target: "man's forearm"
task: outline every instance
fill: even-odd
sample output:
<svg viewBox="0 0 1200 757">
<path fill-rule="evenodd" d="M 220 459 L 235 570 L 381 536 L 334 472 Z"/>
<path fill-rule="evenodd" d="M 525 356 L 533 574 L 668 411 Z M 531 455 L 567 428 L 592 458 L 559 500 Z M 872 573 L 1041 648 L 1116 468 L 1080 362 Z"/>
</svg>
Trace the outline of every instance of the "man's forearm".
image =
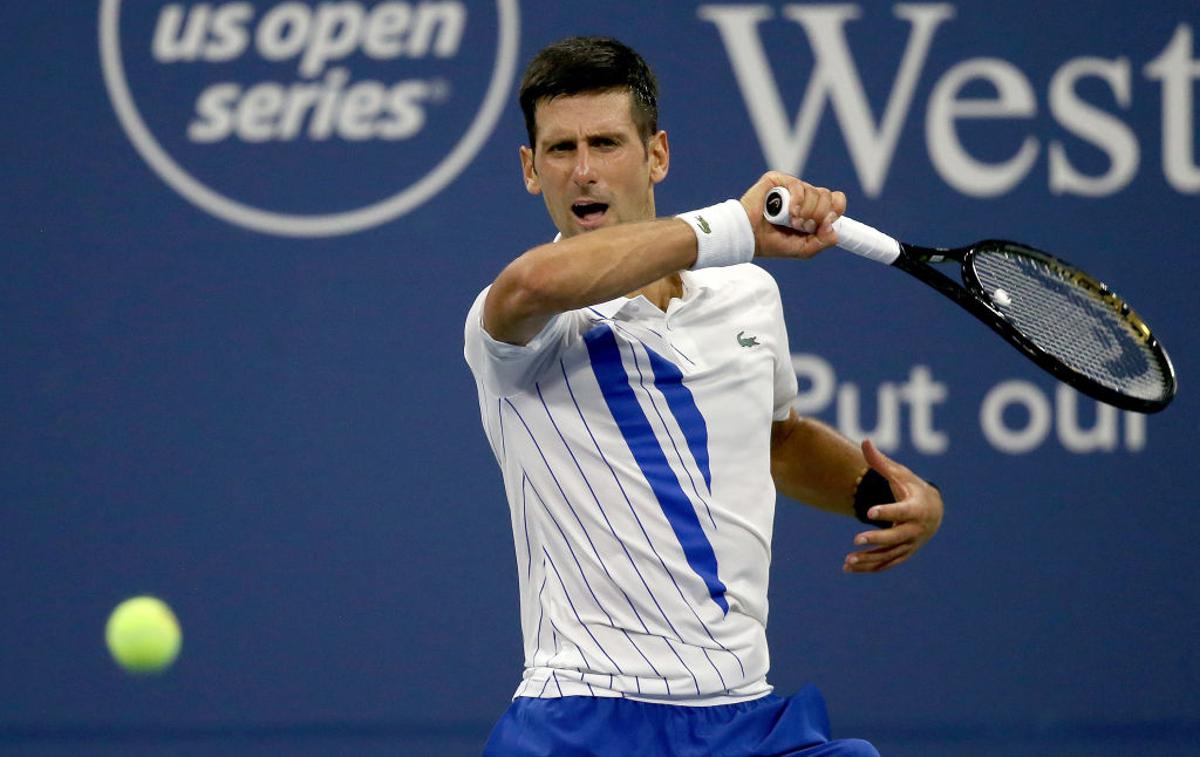
<svg viewBox="0 0 1200 757">
<path fill-rule="evenodd" d="M 777 490 L 784 495 L 810 505 L 835 513 L 854 516 L 853 499 L 857 482 L 869 466 L 858 447 L 835 430 L 816 420 L 798 417 L 794 411 L 788 419 L 774 424 L 772 431 L 771 470 Z"/>
<path fill-rule="evenodd" d="M 672 218 L 613 226 L 531 249 L 509 264 L 492 285 L 484 310 L 484 325 L 494 339 L 520 344 L 530 340 L 554 314 L 602 302 L 627 294 L 679 270 L 691 267 L 696 260 L 697 244 L 695 233 L 684 221 Z"/>
</svg>

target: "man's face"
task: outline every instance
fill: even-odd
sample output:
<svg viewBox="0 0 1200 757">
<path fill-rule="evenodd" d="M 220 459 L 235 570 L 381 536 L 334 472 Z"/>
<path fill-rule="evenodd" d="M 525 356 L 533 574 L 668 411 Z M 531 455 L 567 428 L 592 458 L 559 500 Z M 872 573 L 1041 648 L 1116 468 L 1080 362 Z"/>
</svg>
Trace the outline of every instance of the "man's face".
<svg viewBox="0 0 1200 757">
<path fill-rule="evenodd" d="M 642 142 L 631 114 L 631 95 L 623 89 L 605 92 L 562 96 L 540 102 L 536 108 L 536 144 L 533 149 L 521 147 L 521 157 L 526 187 L 531 194 L 542 195 L 554 224 L 565 238 L 598 228 L 634 221 L 650 220 L 655 217 L 653 186 L 666 177 L 669 159 L 666 133 L 661 131 L 651 137 L 648 144 Z"/>
</svg>

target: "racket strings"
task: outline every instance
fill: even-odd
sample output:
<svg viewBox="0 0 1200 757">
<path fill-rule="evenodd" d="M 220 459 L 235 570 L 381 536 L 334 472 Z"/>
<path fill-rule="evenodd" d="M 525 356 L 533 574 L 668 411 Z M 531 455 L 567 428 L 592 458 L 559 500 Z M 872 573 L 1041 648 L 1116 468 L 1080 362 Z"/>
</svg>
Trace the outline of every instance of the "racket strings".
<svg viewBox="0 0 1200 757">
<path fill-rule="evenodd" d="M 1122 393 L 1150 401 L 1160 400 L 1166 395 L 1168 384 L 1159 356 L 1112 305 L 1092 290 L 1072 280 L 1072 272 L 1050 262 L 1020 251 L 997 249 L 977 251 L 972 262 L 976 276 L 997 309 L 1036 346 L 1079 374 Z"/>
</svg>

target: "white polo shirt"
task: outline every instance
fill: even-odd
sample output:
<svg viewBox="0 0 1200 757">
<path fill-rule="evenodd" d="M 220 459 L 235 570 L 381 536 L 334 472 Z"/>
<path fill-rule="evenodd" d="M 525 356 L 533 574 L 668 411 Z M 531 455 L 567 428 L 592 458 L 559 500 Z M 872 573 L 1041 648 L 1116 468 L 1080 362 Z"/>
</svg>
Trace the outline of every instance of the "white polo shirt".
<svg viewBox="0 0 1200 757">
<path fill-rule="evenodd" d="M 616 696 L 681 704 L 724 704 L 768 694 L 767 596 L 775 491 L 769 468 L 771 421 L 785 419 L 797 391 L 777 285 L 767 272 L 752 264 L 683 272 L 683 298 L 672 299 L 665 313 L 643 297 L 623 298 L 555 316 L 527 346 L 497 342 L 481 328 L 486 288 L 476 299 L 465 324 L 465 355 L 477 383 L 483 427 L 503 473 L 516 549 L 525 662 L 517 697 Z"/>
</svg>

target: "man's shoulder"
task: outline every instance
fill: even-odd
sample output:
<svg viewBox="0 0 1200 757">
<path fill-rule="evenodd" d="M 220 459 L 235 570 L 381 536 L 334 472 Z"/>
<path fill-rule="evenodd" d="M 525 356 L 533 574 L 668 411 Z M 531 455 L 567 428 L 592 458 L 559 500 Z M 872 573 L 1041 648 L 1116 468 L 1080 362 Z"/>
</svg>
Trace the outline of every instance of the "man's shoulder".
<svg viewBox="0 0 1200 757">
<path fill-rule="evenodd" d="M 694 282 L 699 285 L 717 291 L 727 291 L 732 294 L 757 298 L 764 296 L 778 297 L 779 288 L 773 276 L 765 269 L 753 263 L 744 263 L 735 265 L 700 269 L 690 272 Z"/>
<path fill-rule="evenodd" d="M 485 300 L 491 285 L 489 284 L 475 295 L 466 313 L 464 336 L 468 343 L 479 336 L 482 331 L 482 313 Z"/>
</svg>

